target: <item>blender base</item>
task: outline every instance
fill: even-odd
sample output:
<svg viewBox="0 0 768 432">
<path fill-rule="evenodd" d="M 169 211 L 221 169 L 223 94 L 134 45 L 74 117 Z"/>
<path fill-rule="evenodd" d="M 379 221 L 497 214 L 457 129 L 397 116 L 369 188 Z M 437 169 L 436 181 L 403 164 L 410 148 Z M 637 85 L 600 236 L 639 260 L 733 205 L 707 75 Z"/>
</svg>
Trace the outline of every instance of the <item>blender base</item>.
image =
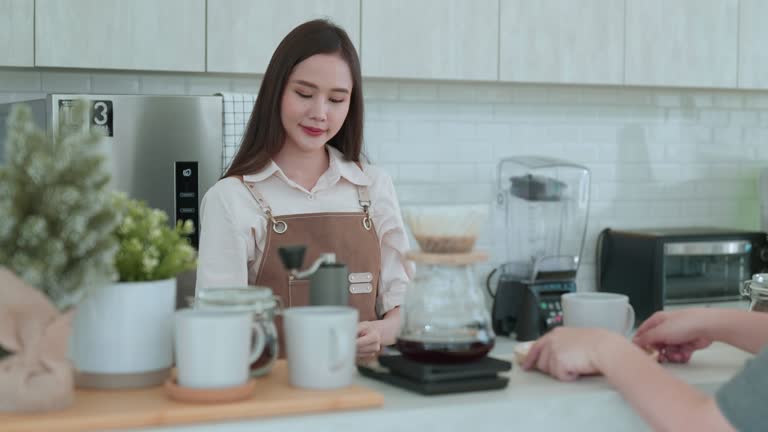
<svg viewBox="0 0 768 432">
<path fill-rule="evenodd" d="M 533 282 L 509 280 L 502 277 L 499 282 L 494 300 L 492 312 L 492 320 L 494 332 L 499 335 L 509 335 L 514 332 L 518 341 L 527 341 L 534 340 L 553 328 L 562 324 L 562 311 L 560 300 L 562 294 L 576 291 L 576 286 L 573 280 L 549 281 L 537 281 Z"/>
</svg>

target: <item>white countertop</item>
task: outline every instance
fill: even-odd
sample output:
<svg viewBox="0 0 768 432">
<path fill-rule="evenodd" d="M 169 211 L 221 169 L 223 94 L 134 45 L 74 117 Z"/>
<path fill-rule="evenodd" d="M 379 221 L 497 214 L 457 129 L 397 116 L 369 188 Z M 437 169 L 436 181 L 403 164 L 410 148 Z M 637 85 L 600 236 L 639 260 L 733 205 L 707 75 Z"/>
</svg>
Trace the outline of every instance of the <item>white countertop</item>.
<svg viewBox="0 0 768 432">
<path fill-rule="evenodd" d="M 515 365 L 508 375 L 511 379 L 507 388 L 500 390 L 437 396 L 422 396 L 358 375 L 354 383 L 376 390 L 384 395 L 386 404 L 381 408 L 359 411 L 340 411 L 335 413 L 247 420 L 214 424 L 206 423 L 169 427 L 139 429 L 145 431 L 206 432 L 210 431 L 237 432 L 279 431 L 284 432 L 364 430 L 368 432 L 421 431 L 437 430 L 441 432 L 482 430 L 511 431 L 533 428 L 543 431 L 648 431 L 648 427 L 607 383 L 603 377 L 582 378 L 572 383 L 559 382 L 538 372 L 526 372 Z M 714 344 L 709 348 L 696 353 L 688 365 L 664 365 L 672 374 L 691 384 L 711 393 L 741 368 L 750 355 L 724 344 Z M 500 336 L 492 355 L 510 360 L 515 341 Z"/>
</svg>

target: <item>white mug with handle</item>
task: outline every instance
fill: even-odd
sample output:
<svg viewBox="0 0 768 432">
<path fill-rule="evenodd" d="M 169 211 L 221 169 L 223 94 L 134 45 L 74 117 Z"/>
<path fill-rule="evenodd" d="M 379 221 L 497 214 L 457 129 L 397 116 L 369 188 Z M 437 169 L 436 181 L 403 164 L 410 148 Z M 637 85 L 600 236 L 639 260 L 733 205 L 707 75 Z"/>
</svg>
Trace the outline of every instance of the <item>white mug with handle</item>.
<svg viewBox="0 0 768 432">
<path fill-rule="evenodd" d="M 265 347 L 265 338 L 260 326 L 254 325 L 251 313 L 237 313 L 197 309 L 183 309 L 175 313 L 175 351 L 178 383 L 182 386 L 193 388 L 226 388 L 245 384 L 249 380 L 250 365 L 258 359 Z"/>
<path fill-rule="evenodd" d="M 588 327 L 603 328 L 627 336 L 631 335 L 635 322 L 635 313 L 626 295 L 603 292 L 576 292 L 563 294 L 561 299 L 564 327 Z"/>
<path fill-rule="evenodd" d="M 351 384 L 356 369 L 355 360 L 358 315 L 358 311 L 352 307 L 340 306 L 308 306 L 287 308 L 283 312 L 283 322 L 290 383 L 297 387 L 313 389 L 333 389 L 347 386 Z"/>
</svg>

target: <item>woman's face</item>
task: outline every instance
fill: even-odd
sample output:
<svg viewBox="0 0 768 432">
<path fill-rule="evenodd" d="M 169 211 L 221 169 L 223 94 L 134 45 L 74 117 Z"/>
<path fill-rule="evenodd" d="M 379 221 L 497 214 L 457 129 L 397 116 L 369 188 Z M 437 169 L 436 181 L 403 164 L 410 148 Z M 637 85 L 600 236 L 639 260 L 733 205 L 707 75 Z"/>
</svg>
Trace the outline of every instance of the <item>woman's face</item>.
<svg viewBox="0 0 768 432">
<path fill-rule="evenodd" d="M 286 133 L 286 146 L 294 146 L 299 151 L 312 152 L 324 149 L 324 145 L 339 131 L 348 113 L 353 83 L 351 73 L 347 63 L 337 54 L 318 54 L 308 58 L 296 65 L 288 79 L 281 101 L 281 120 Z"/>
</svg>

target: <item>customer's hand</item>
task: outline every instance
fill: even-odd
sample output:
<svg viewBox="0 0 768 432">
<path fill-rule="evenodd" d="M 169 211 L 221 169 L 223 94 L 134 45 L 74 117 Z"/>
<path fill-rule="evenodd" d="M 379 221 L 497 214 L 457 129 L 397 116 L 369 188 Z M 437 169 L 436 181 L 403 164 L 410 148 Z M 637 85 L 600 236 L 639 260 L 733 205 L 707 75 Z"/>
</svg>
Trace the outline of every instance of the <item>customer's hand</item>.
<svg viewBox="0 0 768 432">
<path fill-rule="evenodd" d="M 524 369 L 528 370 L 534 367 L 558 379 L 565 381 L 572 381 L 582 375 L 591 375 L 600 373 L 596 359 L 599 344 L 622 343 L 627 344 L 620 335 L 612 333 L 602 329 L 557 327 L 539 339 L 530 349 L 522 365 Z"/>
<path fill-rule="evenodd" d="M 382 330 L 380 327 L 380 321 L 363 321 L 358 324 L 357 337 L 357 356 L 358 360 L 367 360 L 376 356 L 382 348 Z"/>
<path fill-rule="evenodd" d="M 652 348 L 659 351 L 659 362 L 685 363 L 689 361 L 694 351 L 708 347 L 712 343 L 712 339 L 706 334 L 709 323 L 712 319 L 713 310 L 700 308 L 674 311 L 665 311 L 657 312 L 645 321 L 639 327 L 633 340 L 635 344 L 647 349 Z"/>
</svg>

